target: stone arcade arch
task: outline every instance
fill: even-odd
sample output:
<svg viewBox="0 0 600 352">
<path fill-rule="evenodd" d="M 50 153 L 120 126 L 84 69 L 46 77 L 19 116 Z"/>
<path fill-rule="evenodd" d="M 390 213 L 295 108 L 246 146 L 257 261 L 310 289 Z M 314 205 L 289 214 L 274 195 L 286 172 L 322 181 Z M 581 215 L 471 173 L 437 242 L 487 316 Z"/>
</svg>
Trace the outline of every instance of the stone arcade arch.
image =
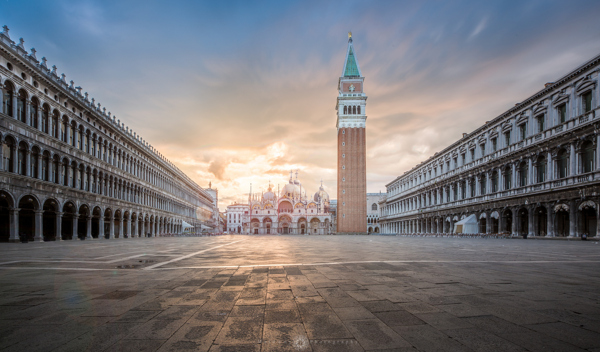
<svg viewBox="0 0 600 352">
<path fill-rule="evenodd" d="M 92 238 L 100 238 L 100 231 L 103 226 L 102 212 L 99 206 L 95 206 L 92 213 L 91 226 L 91 234 Z"/>
<path fill-rule="evenodd" d="M 82 204 L 79 208 L 77 223 L 77 237 L 80 239 L 85 239 L 88 235 L 91 225 L 90 209 L 86 204 Z"/>
<path fill-rule="evenodd" d="M 50 198 L 45 201 L 43 205 L 43 241 L 54 241 L 58 239 L 57 235 L 59 232 L 58 224 L 59 226 L 58 218 L 58 206 L 59 202 L 54 199 Z"/>
<path fill-rule="evenodd" d="M 77 209 L 73 201 L 67 201 L 63 206 L 62 212 L 61 237 L 64 240 L 71 240 L 76 237 L 77 229 L 77 216 L 76 211 Z"/>
<path fill-rule="evenodd" d="M 19 218 L 18 227 L 18 234 L 20 238 L 23 237 L 30 241 L 34 241 L 37 233 L 41 234 L 41 219 L 36 213 L 41 215 L 39 201 L 32 195 L 25 195 L 19 200 L 18 207 L 19 211 L 18 214 Z M 38 240 L 42 240 L 41 236 Z"/>
</svg>

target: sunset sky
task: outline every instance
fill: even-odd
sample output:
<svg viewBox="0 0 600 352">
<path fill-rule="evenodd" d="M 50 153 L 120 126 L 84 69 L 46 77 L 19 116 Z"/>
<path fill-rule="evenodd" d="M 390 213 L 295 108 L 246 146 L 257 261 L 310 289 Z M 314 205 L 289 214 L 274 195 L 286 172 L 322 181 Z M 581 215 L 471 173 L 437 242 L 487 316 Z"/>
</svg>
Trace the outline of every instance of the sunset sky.
<svg viewBox="0 0 600 352">
<path fill-rule="evenodd" d="M 600 52 L 600 1 L 296 1 L 75 1 L 53 1 L 3 0 L 0 4 L 0 26 L 6 24 L 14 41 L 24 37 L 26 49 L 33 47 L 52 64 L 130 127 L 203 187 L 210 183 L 220 190 L 220 209 L 234 201 L 246 200 L 250 182 L 255 192 L 266 188 L 269 178 L 274 185 L 287 183 L 290 169 L 299 169 L 299 177 L 308 193 L 315 193 L 321 180 L 332 198 L 336 198 L 336 86 L 343 67 L 348 31 L 352 31 L 356 53 L 365 81 L 367 99 L 367 192 L 385 192 L 385 184 L 451 143 L 520 102 Z"/>
</svg>

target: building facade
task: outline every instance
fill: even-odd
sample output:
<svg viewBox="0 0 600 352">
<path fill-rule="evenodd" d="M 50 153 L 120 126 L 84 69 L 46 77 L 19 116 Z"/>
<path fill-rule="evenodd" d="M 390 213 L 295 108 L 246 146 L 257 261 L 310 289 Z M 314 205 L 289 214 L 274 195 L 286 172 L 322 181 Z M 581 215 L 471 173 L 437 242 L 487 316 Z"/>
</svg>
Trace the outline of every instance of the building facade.
<svg viewBox="0 0 600 352">
<path fill-rule="evenodd" d="M 248 204 L 241 204 L 235 203 L 228 206 L 227 205 L 226 214 L 225 213 L 227 223 L 226 228 L 228 233 L 233 233 L 240 234 L 244 233 L 244 225 L 242 221 L 245 215 L 249 214 Z"/>
<path fill-rule="evenodd" d="M 267 192 L 260 194 L 249 194 L 249 201 L 248 214 L 244 214 L 242 218 L 243 229 L 245 234 L 280 234 L 321 235 L 330 233 L 330 201 L 329 196 L 322 185 L 312 197 L 306 197 L 306 191 L 303 192 L 302 185 L 299 181 L 296 173 L 296 179 L 293 180 L 291 174 L 288 184 L 284 185 L 278 196 L 273 190 L 270 184 Z"/>
<path fill-rule="evenodd" d="M 336 108 L 337 116 L 338 154 L 337 187 L 337 233 L 366 233 L 367 228 L 364 221 L 367 216 L 366 211 L 366 105 L 367 97 L 364 92 L 364 78 L 361 73 L 356 56 L 351 33 L 349 33 L 347 52 L 342 75 L 338 81 L 338 94 Z"/>
<path fill-rule="evenodd" d="M 381 216 L 381 207 L 379 203 L 385 199 L 386 195 L 382 193 L 367 193 L 366 198 L 367 196 L 367 233 L 381 233 L 381 228 L 379 220 Z"/>
<path fill-rule="evenodd" d="M 550 237 L 557 236 L 597 236 L 600 229 L 598 212 L 600 199 L 600 119 L 598 82 L 600 67 L 599 55 L 553 83 L 547 83 L 543 89 L 454 143 L 404 174 L 387 184 L 387 198 L 379 204 L 383 207 L 383 215 L 380 221 L 386 233 L 430 233 L 453 232 L 456 222 L 470 218 L 477 222 L 478 232 Z"/>
<path fill-rule="evenodd" d="M 69 239 L 115 238 L 134 237 L 181 232 L 184 222 L 192 225 L 199 233 L 201 224 L 211 219 L 213 210 L 211 196 L 170 162 L 155 149 L 98 104 L 71 81 L 67 83 L 65 75 L 58 76 L 56 66 L 49 69 L 45 58 L 37 59 L 35 49 L 26 52 L 22 38 L 17 45 L 11 38 L 5 25 L 0 37 L 0 160 L 0 241 L 17 241 L 22 239 L 45 241 Z"/>
</svg>

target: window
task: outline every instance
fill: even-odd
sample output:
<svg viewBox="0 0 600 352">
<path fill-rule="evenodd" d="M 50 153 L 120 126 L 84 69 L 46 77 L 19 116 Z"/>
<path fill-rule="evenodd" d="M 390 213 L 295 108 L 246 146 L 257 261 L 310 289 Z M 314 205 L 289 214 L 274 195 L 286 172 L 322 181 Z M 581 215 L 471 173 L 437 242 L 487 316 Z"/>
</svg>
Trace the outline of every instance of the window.
<svg viewBox="0 0 600 352">
<path fill-rule="evenodd" d="M 467 182 L 463 181 L 460 183 L 461 193 L 461 199 L 465 199 L 466 197 L 466 183 Z"/>
<path fill-rule="evenodd" d="M 455 184 L 453 188 L 453 200 L 458 200 L 458 184 Z"/>
<path fill-rule="evenodd" d="M 510 144 L 511 138 L 511 131 L 508 131 L 504 133 L 505 145 L 507 148 L 511 143 Z"/>
<path fill-rule="evenodd" d="M 466 163 L 466 153 L 462 153 L 461 156 L 462 161 L 462 165 L 465 165 Z"/>
<path fill-rule="evenodd" d="M 483 176 L 481 177 L 480 178 L 480 195 L 485 195 L 486 193 L 486 178 L 487 177 Z"/>
<path fill-rule="evenodd" d="M 520 138 L 521 140 L 525 140 L 527 136 L 527 125 L 528 124 L 524 123 L 519 126 L 520 134 Z"/>
<path fill-rule="evenodd" d="M 594 148 L 593 144 L 591 142 L 587 141 L 582 145 L 581 150 L 582 172 L 584 173 L 591 172 L 594 168 L 595 151 Z"/>
<path fill-rule="evenodd" d="M 485 154 L 486 144 L 484 143 L 480 145 L 481 156 L 483 156 L 481 157 L 485 156 Z"/>
<path fill-rule="evenodd" d="M 471 161 L 474 161 L 475 159 L 475 149 L 470 149 L 470 153 Z"/>
<path fill-rule="evenodd" d="M 446 172 L 450 171 L 450 161 L 447 161 L 446 164 Z"/>
<path fill-rule="evenodd" d="M 527 179 L 528 167 L 526 162 L 524 161 L 520 164 L 519 169 L 519 175 L 520 181 L 519 186 L 521 186 L 522 187 L 527 185 Z"/>
<path fill-rule="evenodd" d="M 377 210 L 377 205 L 378 204 L 374 203 L 372 205 L 372 210 L 375 211 Z"/>
<path fill-rule="evenodd" d="M 541 115 L 536 118 L 538 127 L 538 132 L 541 132 L 545 130 L 545 120 L 544 115 Z"/>
<path fill-rule="evenodd" d="M 490 141 L 492 141 L 492 151 L 494 151 L 494 153 L 497 149 L 497 138 L 494 138 Z"/>
<path fill-rule="evenodd" d="M 583 113 L 586 113 L 591 111 L 592 109 L 592 93 L 590 90 L 582 95 L 582 103 Z"/>
<path fill-rule="evenodd" d="M 470 182 L 470 187 L 471 185 L 470 189 L 471 193 L 470 191 L 470 197 L 474 197 L 475 195 L 475 183 L 474 179 L 471 179 Z"/>
<path fill-rule="evenodd" d="M 492 193 L 498 192 L 499 176 L 497 171 L 493 171 L 492 176 Z"/>
<path fill-rule="evenodd" d="M 510 167 L 506 167 L 504 173 L 504 190 L 508 190 L 511 189 L 511 183 L 512 177 L 511 169 Z"/>
<path fill-rule="evenodd" d="M 562 149 L 558 152 L 557 157 L 557 163 L 556 161 L 557 169 L 557 176 L 559 179 L 562 178 L 567 177 L 568 173 L 568 155 L 566 149 Z"/>
<path fill-rule="evenodd" d="M 453 159 L 453 163 L 455 169 L 458 165 L 458 161 L 456 157 L 454 158 Z"/>
<path fill-rule="evenodd" d="M 545 181 L 546 177 L 546 164 L 547 166 L 546 160 L 544 157 L 540 157 L 536 165 L 537 180 L 537 184 Z"/>
<path fill-rule="evenodd" d="M 557 108 L 558 112 L 559 120 L 560 123 L 564 123 L 566 121 L 567 117 L 567 113 L 566 104 L 562 104 Z"/>
<path fill-rule="evenodd" d="M 7 115 L 13 117 L 13 98 L 14 92 L 12 84 L 9 82 L 5 82 L 3 93 L 2 108 L 2 112 Z"/>
</svg>

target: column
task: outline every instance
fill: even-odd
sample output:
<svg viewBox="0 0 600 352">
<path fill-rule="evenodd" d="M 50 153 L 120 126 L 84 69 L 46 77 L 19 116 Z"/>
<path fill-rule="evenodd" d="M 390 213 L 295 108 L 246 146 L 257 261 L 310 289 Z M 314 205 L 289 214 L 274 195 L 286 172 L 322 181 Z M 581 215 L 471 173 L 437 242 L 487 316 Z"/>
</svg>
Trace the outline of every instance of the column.
<svg viewBox="0 0 600 352">
<path fill-rule="evenodd" d="M 14 173 L 18 174 L 19 173 L 18 164 L 18 144 L 14 146 L 14 147 L 12 150 L 13 168 Z"/>
<path fill-rule="evenodd" d="M 33 123 L 30 119 L 31 104 L 30 101 L 26 100 L 25 105 L 25 116 L 26 124 L 31 126 Z"/>
<path fill-rule="evenodd" d="M 109 237 L 110 239 L 114 239 L 115 238 L 114 227 L 114 216 L 111 216 L 109 219 Z"/>
<path fill-rule="evenodd" d="M 492 232 L 492 228 L 491 213 L 489 212 L 485 212 L 486 216 L 486 228 L 485 230 L 487 234 L 490 234 Z"/>
<path fill-rule="evenodd" d="M 512 228 L 511 233 L 512 231 L 512 236 L 516 236 L 518 235 L 517 230 L 517 225 L 518 213 L 517 215 L 518 208 L 513 208 L 512 211 Z"/>
<path fill-rule="evenodd" d="M 532 160 L 530 157 L 528 160 L 528 185 L 531 185 L 535 183 L 533 177 L 533 169 Z"/>
<path fill-rule="evenodd" d="M 9 231 L 10 235 L 9 240 L 11 242 L 18 242 L 20 241 L 19 234 L 19 208 L 11 208 L 13 209 L 9 209 L 9 218 L 10 226 Z"/>
<path fill-rule="evenodd" d="M 476 176 L 474 177 L 475 189 L 475 196 L 479 196 L 480 194 L 480 181 L 478 176 Z"/>
<path fill-rule="evenodd" d="M 578 174 L 578 170 L 576 168 L 576 161 L 575 146 L 573 142 L 570 146 L 570 159 L 569 172 L 569 176 L 573 176 Z"/>
<path fill-rule="evenodd" d="M 14 95 L 13 93 L 13 102 L 12 106 L 13 110 L 13 117 L 18 120 L 17 111 L 17 99 L 18 91 L 16 91 Z"/>
<path fill-rule="evenodd" d="M 73 229 L 72 240 L 77 239 L 78 239 L 78 232 L 77 234 L 78 228 L 78 223 L 79 215 L 75 214 L 73 214 L 73 224 L 72 222 Z"/>
<path fill-rule="evenodd" d="M 43 110 L 41 105 L 39 106 L 38 107 L 37 116 L 36 116 L 38 123 L 37 122 L 38 130 L 43 131 L 42 120 L 42 112 Z M 51 117 L 52 116 L 48 116 L 49 120 Z M 48 132 L 50 132 L 49 130 Z"/>
<path fill-rule="evenodd" d="M 60 241 L 62 241 L 62 220 L 63 212 L 56 212 L 56 239 Z"/>
<path fill-rule="evenodd" d="M 145 237 L 145 223 L 142 218 L 141 229 L 141 237 Z"/>
<path fill-rule="evenodd" d="M 132 226 L 131 225 L 132 220 L 131 219 L 131 215 L 130 218 L 127 222 L 127 232 L 129 237 L 132 238 L 134 237 L 131 231 Z"/>
<path fill-rule="evenodd" d="M 42 228 L 43 214 L 43 210 L 36 210 L 35 213 L 35 233 L 34 240 L 37 241 L 42 242 L 44 241 Z"/>
<path fill-rule="evenodd" d="M 511 184 L 512 188 L 516 188 L 517 186 L 516 169 L 516 163 L 513 162 L 511 166 L 511 175 L 512 179 L 511 180 Z"/>
<path fill-rule="evenodd" d="M 104 226 L 104 220 L 103 216 L 100 216 L 99 221 L 99 230 L 98 239 L 105 239 Z"/>
<path fill-rule="evenodd" d="M 26 150 L 25 153 L 25 176 L 30 177 L 31 177 L 31 152 L 30 150 Z M 19 171 L 21 171 L 20 169 Z"/>
<path fill-rule="evenodd" d="M 599 206 L 597 210 L 596 208 L 597 222 L 597 233 L 595 235 L 596 238 L 600 238 L 600 208 Z"/>
<path fill-rule="evenodd" d="M 550 181 L 554 179 L 553 170 L 553 164 L 552 155 L 550 151 L 548 151 L 547 154 L 547 174 L 546 181 Z"/>
<path fill-rule="evenodd" d="M 535 236 L 534 223 L 534 208 L 533 206 L 528 208 L 528 236 Z"/>
<path fill-rule="evenodd" d="M 123 215 L 121 215 L 121 220 L 119 222 L 119 234 L 120 238 L 124 238 L 124 233 L 123 229 L 124 229 L 123 225 L 124 219 Z"/>
<path fill-rule="evenodd" d="M 576 237 L 577 235 L 577 225 L 578 219 L 577 212 L 576 203 L 573 199 L 569 204 L 570 209 L 569 210 L 569 237 Z"/>
<path fill-rule="evenodd" d="M 596 169 L 600 169 L 600 133 L 598 133 L 596 138 L 597 140 L 596 149 L 596 159 L 597 159 L 595 163 Z M 599 231 L 600 229 L 600 227 L 596 227 L 598 228 Z M 597 218 L 600 220 L 600 217 Z M 596 90 L 598 90 L 597 88 Z"/>
<path fill-rule="evenodd" d="M 92 217 L 90 216 L 91 217 L 87 217 L 86 222 L 87 227 L 86 234 L 86 239 L 93 239 L 92 234 Z"/>
<path fill-rule="evenodd" d="M 38 172 L 37 178 L 41 180 L 43 178 L 42 171 L 42 165 L 43 155 L 40 151 L 40 153 L 38 156 L 37 166 Z M 49 168 L 51 163 L 49 161 Z M 51 174 L 50 170 L 47 171 Z"/>
<path fill-rule="evenodd" d="M 555 237 L 554 226 L 554 219 L 555 215 L 553 210 L 552 203 L 547 203 L 547 232 L 546 237 Z"/>
</svg>

